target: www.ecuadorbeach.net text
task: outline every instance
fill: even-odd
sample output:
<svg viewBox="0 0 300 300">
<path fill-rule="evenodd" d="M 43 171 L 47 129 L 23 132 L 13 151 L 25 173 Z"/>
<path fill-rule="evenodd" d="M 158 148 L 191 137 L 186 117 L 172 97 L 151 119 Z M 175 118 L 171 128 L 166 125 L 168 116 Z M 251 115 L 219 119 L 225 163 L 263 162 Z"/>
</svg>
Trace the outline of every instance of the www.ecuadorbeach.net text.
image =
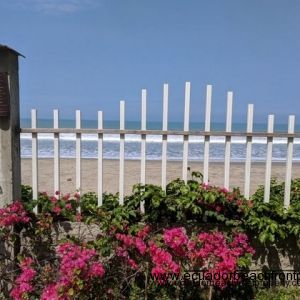
<svg viewBox="0 0 300 300">
<path fill-rule="evenodd" d="M 183 285 L 190 284 L 201 287 L 226 285 L 231 283 L 237 285 L 246 285 L 256 287 L 256 288 L 277 286 L 292 287 L 300 287 L 300 271 L 288 270 L 270 270 L 262 272 L 261 270 L 252 270 L 248 272 L 242 272 L 238 271 L 230 273 L 218 272 L 211 273 L 206 271 L 193 270 L 178 274 L 173 273 L 155 274 L 150 274 L 150 280 L 163 284 L 176 285 Z"/>
</svg>

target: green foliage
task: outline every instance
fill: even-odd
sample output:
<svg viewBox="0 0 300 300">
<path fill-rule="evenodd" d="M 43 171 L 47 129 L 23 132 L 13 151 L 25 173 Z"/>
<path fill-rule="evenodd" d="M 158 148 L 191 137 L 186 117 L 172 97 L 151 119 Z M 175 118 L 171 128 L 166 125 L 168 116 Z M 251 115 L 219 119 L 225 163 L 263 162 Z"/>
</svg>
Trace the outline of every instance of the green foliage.
<svg viewBox="0 0 300 300">
<path fill-rule="evenodd" d="M 264 195 L 264 186 L 260 186 L 252 197 L 253 203 L 253 207 L 247 211 L 245 222 L 246 229 L 251 230 L 259 239 L 263 243 L 268 242 L 272 243 L 286 238 L 290 235 L 293 235 L 299 238 L 300 230 L 300 178 L 292 180 L 291 186 L 291 205 L 287 210 L 284 206 L 284 192 L 285 186 L 284 182 L 280 183 L 275 179 L 272 179 L 271 183 L 269 203 L 263 203 Z"/>
<path fill-rule="evenodd" d="M 28 185 L 21 185 L 21 197 L 23 201 L 24 202 L 28 202 L 32 200 L 32 187 Z"/>
<path fill-rule="evenodd" d="M 273 243 L 286 238 L 290 235 L 295 235 L 298 239 L 300 232 L 300 179 L 293 180 L 291 186 L 291 206 L 287 209 L 283 206 L 284 190 L 284 184 L 272 178 L 269 203 L 263 203 L 264 191 L 264 186 L 260 186 L 252 197 L 252 201 L 246 201 L 237 188 L 230 192 L 224 189 L 213 186 L 203 185 L 201 172 L 192 172 L 192 179 L 186 183 L 179 179 L 174 180 L 167 185 L 165 191 L 159 186 L 148 184 L 144 185 L 138 184 L 134 186 L 132 194 L 125 198 L 123 207 L 118 204 L 118 194 L 103 194 L 103 205 L 98 208 L 98 198 L 96 193 L 91 192 L 81 195 L 80 204 L 82 215 L 89 224 L 101 218 L 101 224 L 107 228 L 111 226 L 121 229 L 126 225 L 138 222 L 145 222 L 162 225 L 179 223 L 194 224 L 206 224 L 210 227 L 219 226 L 252 232 L 254 236 L 258 238 L 261 243 Z M 53 213 L 53 202 L 47 194 L 40 192 L 38 200 L 32 200 L 32 189 L 28 186 L 22 186 L 22 198 L 28 211 L 32 211 L 33 207 L 38 206 L 39 212 L 49 212 L 56 218 L 67 218 L 71 219 L 78 207 L 78 201 L 72 197 L 68 200 L 73 209 L 66 209 L 66 202 L 61 195 L 56 205 L 62 210 L 59 217 Z M 144 202 L 145 214 L 140 213 L 140 202 Z"/>
<path fill-rule="evenodd" d="M 282 287 L 277 287 L 275 288 L 259 290 L 255 296 L 255 300 L 270 300 L 268 299 L 277 300 L 296 300 L 300 298 L 300 288 L 292 287 L 286 287 L 288 288 Z"/>
</svg>

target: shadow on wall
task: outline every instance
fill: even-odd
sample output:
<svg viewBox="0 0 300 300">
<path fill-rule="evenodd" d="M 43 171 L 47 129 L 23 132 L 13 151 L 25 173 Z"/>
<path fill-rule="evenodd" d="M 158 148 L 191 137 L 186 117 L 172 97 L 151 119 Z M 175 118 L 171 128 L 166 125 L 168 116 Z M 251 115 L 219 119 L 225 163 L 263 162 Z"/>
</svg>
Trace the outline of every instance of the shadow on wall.
<svg viewBox="0 0 300 300">
<path fill-rule="evenodd" d="M 256 253 L 253 258 L 253 263 L 251 269 L 262 270 L 262 271 L 271 272 L 271 271 L 281 273 L 279 272 L 290 271 L 300 272 L 300 244 L 296 237 L 292 236 L 284 240 L 273 244 L 268 243 L 264 246 L 256 239 L 250 239 L 252 245 L 255 249 Z"/>
</svg>

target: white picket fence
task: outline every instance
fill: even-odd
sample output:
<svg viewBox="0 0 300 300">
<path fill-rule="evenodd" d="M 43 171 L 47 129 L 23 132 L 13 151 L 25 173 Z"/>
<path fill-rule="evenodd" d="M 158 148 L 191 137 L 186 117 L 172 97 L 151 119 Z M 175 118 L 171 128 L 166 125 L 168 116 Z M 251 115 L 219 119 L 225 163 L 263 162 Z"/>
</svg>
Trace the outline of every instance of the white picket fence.
<svg viewBox="0 0 300 300">
<path fill-rule="evenodd" d="M 211 116 L 212 86 L 207 84 L 206 95 L 205 124 L 205 131 L 190 131 L 189 125 L 191 85 L 187 81 L 185 88 L 184 125 L 183 131 L 168 130 L 168 84 L 164 84 L 163 91 L 163 109 L 162 130 L 147 130 L 146 125 L 146 111 L 147 93 L 145 89 L 142 90 L 141 99 L 141 130 L 125 130 L 125 101 L 120 101 L 120 129 L 103 129 L 103 115 L 102 111 L 98 111 L 98 129 L 93 129 L 81 128 L 81 114 L 80 110 L 76 110 L 76 128 L 59 128 L 59 110 L 53 110 L 53 128 L 37 128 L 37 113 L 34 108 L 31 112 L 31 128 L 22 128 L 21 133 L 32 133 L 32 180 L 33 198 L 38 198 L 38 133 L 54 133 L 54 191 L 60 191 L 60 134 L 65 133 L 71 133 L 76 134 L 76 189 L 81 191 L 81 138 L 82 134 L 98 134 L 98 156 L 97 160 L 98 174 L 98 205 L 102 206 L 103 196 L 103 134 L 118 134 L 120 138 L 119 171 L 119 200 L 120 204 L 124 204 L 124 178 L 125 138 L 125 134 L 137 134 L 141 136 L 140 183 L 146 184 L 146 135 L 158 135 L 162 136 L 162 153 L 161 184 L 164 189 L 166 186 L 167 162 L 167 147 L 169 135 L 178 135 L 183 137 L 182 179 L 187 181 L 189 138 L 191 136 L 204 136 L 203 181 L 208 184 L 209 172 L 209 158 L 210 138 L 213 136 L 225 136 L 224 174 L 224 187 L 229 188 L 231 151 L 231 137 L 246 137 L 246 153 L 245 166 L 244 195 L 248 199 L 250 195 L 251 165 L 252 155 L 252 139 L 255 137 L 263 137 L 267 138 L 267 152 L 265 168 L 265 186 L 264 201 L 269 202 L 271 174 L 273 138 L 279 137 L 283 138 L 287 138 L 287 155 L 286 160 L 285 183 L 284 206 L 288 207 L 290 203 L 290 197 L 294 139 L 300 137 L 300 133 L 294 133 L 295 121 L 295 115 L 290 115 L 288 121 L 288 133 L 274 132 L 274 115 L 268 115 L 268 128 L 267 132 L 253 132 L 253 116 L 254 108 L 253 104 L 248 104 L 247 121 L 247 132 L 232 132 L 232 115 L 233 93 L 228 91 L 227 98 L 226 131 L 211 131 Z M 144 211 L 143 203 L 141 203 L 141 210 Z"/>
</svg>

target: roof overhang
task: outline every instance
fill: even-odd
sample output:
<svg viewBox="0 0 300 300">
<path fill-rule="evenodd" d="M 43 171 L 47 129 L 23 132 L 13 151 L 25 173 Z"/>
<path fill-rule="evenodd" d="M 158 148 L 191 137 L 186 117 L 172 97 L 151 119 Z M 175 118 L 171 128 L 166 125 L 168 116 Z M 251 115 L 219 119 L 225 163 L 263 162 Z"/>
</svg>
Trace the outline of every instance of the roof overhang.
<svg viewBox="0 0 300 300">
<path fill-rule="evenodd" d="M 25 58 L 25 56 L 13 49 L 5 45 L 0 44 L 0 51 L 5 51 L 10 52 L 18 56 L 21 56 Z"/>
</svg>

